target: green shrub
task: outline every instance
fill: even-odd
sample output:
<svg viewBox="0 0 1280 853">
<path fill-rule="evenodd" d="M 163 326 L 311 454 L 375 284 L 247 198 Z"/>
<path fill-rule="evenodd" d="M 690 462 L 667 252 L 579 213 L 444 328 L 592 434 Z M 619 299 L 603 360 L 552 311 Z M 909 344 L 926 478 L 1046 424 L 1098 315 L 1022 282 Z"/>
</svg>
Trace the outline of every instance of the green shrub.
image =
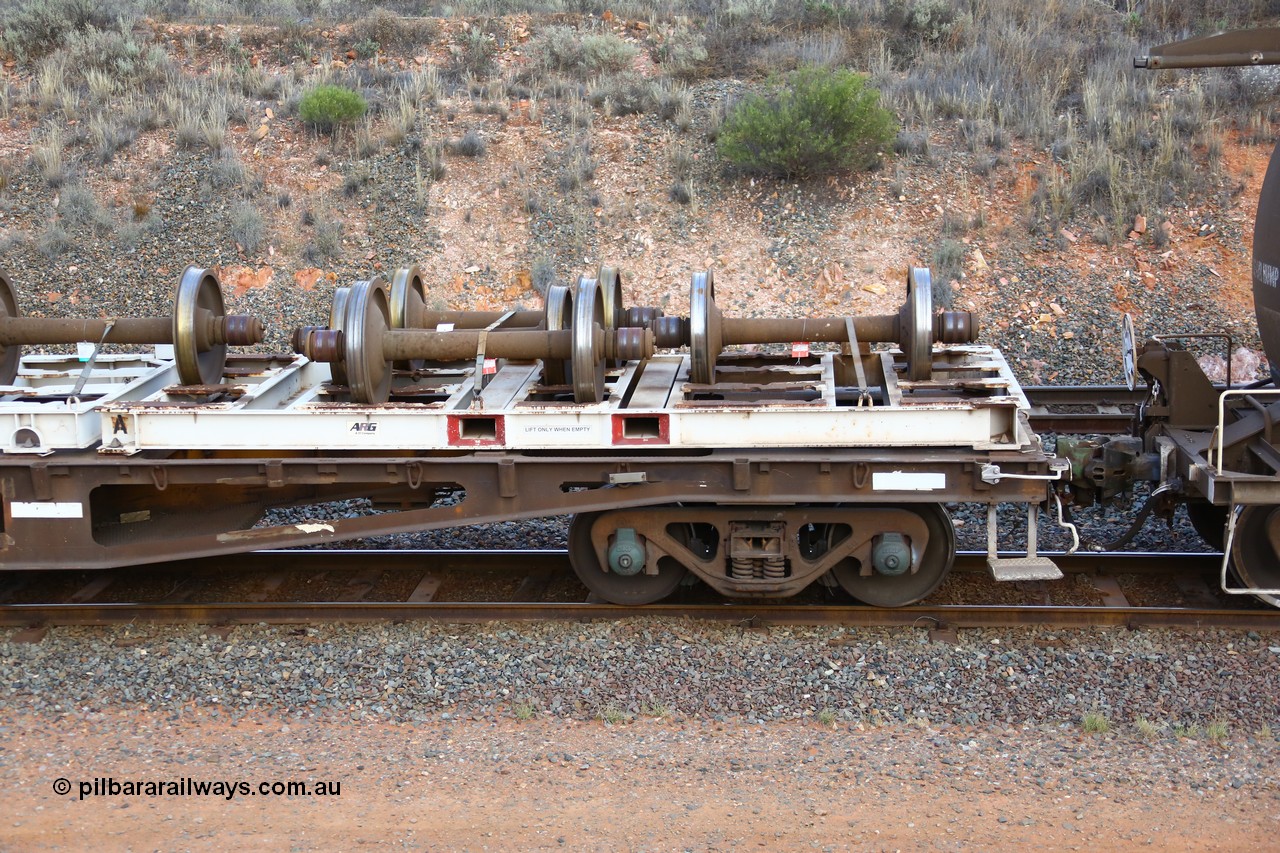
<svg viewBox="0 0 1280 853">
<path fill-rule="evenodd" d="M 729 113 L 720 131 L 717 146 L 721 156 L 750 171 L 789 177 L 804 178 L 837 171 L 870 168 L 893 140 L 897 130 L 895 117 L 879 105 L 879 91 L 866 85 L 865 78 L 846 69 L 810 68 L 800 69 L 771 83 L 767 94 L 748 96 Z"/>
<path fill-rule="evenodd" d="M 352 122 L 364 115 L 368 106 L 365 99 L 358 93 L 350 89 L 333 85 L 320 85 L 305 93 L 299 103 L 299 114 L 302 120 L 323 132 L 330 132 L 340 125 Z"/>
</svg>

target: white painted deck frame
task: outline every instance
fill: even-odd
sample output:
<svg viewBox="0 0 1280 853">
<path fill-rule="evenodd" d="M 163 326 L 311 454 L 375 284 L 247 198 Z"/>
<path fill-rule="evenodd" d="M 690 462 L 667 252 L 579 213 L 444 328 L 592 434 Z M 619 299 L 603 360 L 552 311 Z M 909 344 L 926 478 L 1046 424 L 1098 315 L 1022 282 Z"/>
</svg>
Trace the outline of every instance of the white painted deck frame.
<svg viewBox="0 0 1280 853">
<path fill-rule="evenodd" d="M 438 400 L 429 404 L 394 402 L 373 407 L 333 401 L 328 388 L 329 368 L 297 356 L 290 364 L 237 380 L 244 392 L 240 398 L 196 405 L 158 393 L 144 400 L 118 400 L 101 406 L 103 452 L 129 454 L 145 450 L 217 449 L 288 450 L 584 450 L 608 448 L 861 447 L 964 447 L 976 450 L 1019 450 L 1033 440 L 1026 426 L 1027 401 L 1000 352 L 985 346 L 937 347 L 935 378 L 925 386 L 899 381 L 894 352 L 880 353 L 885 373 L 884 404 L 862 409 L 837 404 L 831 354 L 820 357 L 809 372 L 778 368 L 789 383 L 812 384 L 812 401 L 735 402 L 687 400 L 688 355 L 662 355 L 612 372 L 607 400 L 592 406 L 538 399 L 539 368 L 529 364 L 504 364 L 479 394 L 469 370 L 440 371 Z M 923 390 L 943 396 L 916 396 Z"/>
<path fill-rule="evenodd" d="M 101 435 L 100 406 L 109 402 L 145 398 L 178 381 L 172 359 L 164 360 L 154 355 L 129 355 L 99 355 L 78 397 L 70 397 L 85 366 L 76 355 L 27 355 L 23 357 L 14 385 L 0 386 L 0 451 L 13 454 L 46 454 L 62 449 L 84 449 L 98 445 Z"/>
</svg>

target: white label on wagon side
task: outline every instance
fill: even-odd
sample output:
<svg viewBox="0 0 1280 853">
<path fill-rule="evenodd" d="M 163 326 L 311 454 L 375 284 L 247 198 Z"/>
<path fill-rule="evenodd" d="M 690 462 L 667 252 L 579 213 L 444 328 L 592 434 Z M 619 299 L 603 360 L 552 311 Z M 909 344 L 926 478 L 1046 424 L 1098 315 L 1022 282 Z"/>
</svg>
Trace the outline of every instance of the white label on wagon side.
<svg viewBox="0 0 1280 853">
<path fill-rule="evenodd" d="M 919 473 L 895 471 L 893 472 L 877 472 L 873 474 L 872 484 L 873 490 L 900 491 L 928 491 L 944 489 L 946 485 L 946 473 L 936 472 Z"/>
<path fill-rule="evenodd" d="M 79 502 L 29 502 L 15 501 L 10 504 L 11 518 L 63 518 L 70 519 L 83 517 L 83 504 Z"/>
</svg>

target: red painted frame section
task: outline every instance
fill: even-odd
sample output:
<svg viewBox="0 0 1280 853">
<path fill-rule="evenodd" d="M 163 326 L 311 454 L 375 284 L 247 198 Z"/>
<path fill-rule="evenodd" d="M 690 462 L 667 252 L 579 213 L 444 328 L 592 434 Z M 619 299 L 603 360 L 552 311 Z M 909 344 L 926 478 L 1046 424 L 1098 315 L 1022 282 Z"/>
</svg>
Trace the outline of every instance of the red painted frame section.
<svg viewBox="0 0 1280 853">
<path fill-rule="evenodd" d="M 639 415 L 613 414 L 611 423 L 612 429 L 612 444 L 628 446 L 641 445 L 670 445 L 670 427 L 668 414 L 653 414 Z M 654 437 L 634 438 L 625 437 L 625 424 L 627 420 L 640 418 L 651 419 L 656 417 L 658 421 L 658 436 Z"/>
<path fill-rule="evenodd" d="M 505 418 L 500 415 L 451 415 L 447 415 L 447 437 L 450 446 L 469 447 L 499 447 L 505 445 Z M 462 422 L 471 420 L 482 420 L 495 422 L 495 436 L 491 438 L 462 438 Z"/>
</svg>

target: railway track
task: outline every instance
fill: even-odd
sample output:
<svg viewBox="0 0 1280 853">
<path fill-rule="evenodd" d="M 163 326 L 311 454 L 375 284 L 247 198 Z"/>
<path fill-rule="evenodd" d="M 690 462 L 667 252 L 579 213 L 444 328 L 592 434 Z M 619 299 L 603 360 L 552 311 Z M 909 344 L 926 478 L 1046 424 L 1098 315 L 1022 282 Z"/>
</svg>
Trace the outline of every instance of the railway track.
<svg viewBox="0 0 1280 853">
<path fill-rule="evenodd" d="M 818 591 L 804 600 L 747 602 L 706 599 L 693 590 L 666 603 L 629 608 L 548 591 L 569 579 L 568 595 L 575 592 L 566 553 L 551 551 L 264 551 L 237 558 L 234 568 L 210 559 L 61 578 L 48 572 L 15 575 L 0 587 L 0 625 L 22 628 L 16 640 L 39 640 L 50 626 L 140 623 L 199 623 L 223 632 L 238 624 L 430 620 L 455 622 L 619 619 L 644 616 L 713 620 L 757 627 L 776 625 L 920 626 L 944 635 L 958 628 L 1022 626 L 1087 627 L 1218 627 L 1255 630 L 1280 630 L 1280 612 L 1247 599 L 1226 602 L 1202 580 L 1222 559 L 1214 554 L 1085 554 L 1054 557 L 1066 572 L 1082 576 L 1097 604 L 1051 603 L 1052 586 L 1021 585 L 1019 603 L 929 603 L 893 609 L 838 603 Z M 1180 605 L 1132 604 L 1119 581 L 1120 577 L 1159 578 L 1176 586 Z M 454 588 L 456 594 L 438 595 L 454 574 L 474 578 L 477 570 L 502 579 L 503 600 L 459 600 L 487 590 Z M 287 589 L 290 574 L 332 579 L 325 598 L 298 596 Z M 977 582 L 984 555 L 965 552 L 957 557 L 955 575 Z M 389 585 L 403 591 L 395 598 L 370 594 Z M 41 596 L 41 587 L 53 578 L 61 592 Z M 113 587 L 122 587 L 122 600 L 104 600 Z"/>
</svg>

